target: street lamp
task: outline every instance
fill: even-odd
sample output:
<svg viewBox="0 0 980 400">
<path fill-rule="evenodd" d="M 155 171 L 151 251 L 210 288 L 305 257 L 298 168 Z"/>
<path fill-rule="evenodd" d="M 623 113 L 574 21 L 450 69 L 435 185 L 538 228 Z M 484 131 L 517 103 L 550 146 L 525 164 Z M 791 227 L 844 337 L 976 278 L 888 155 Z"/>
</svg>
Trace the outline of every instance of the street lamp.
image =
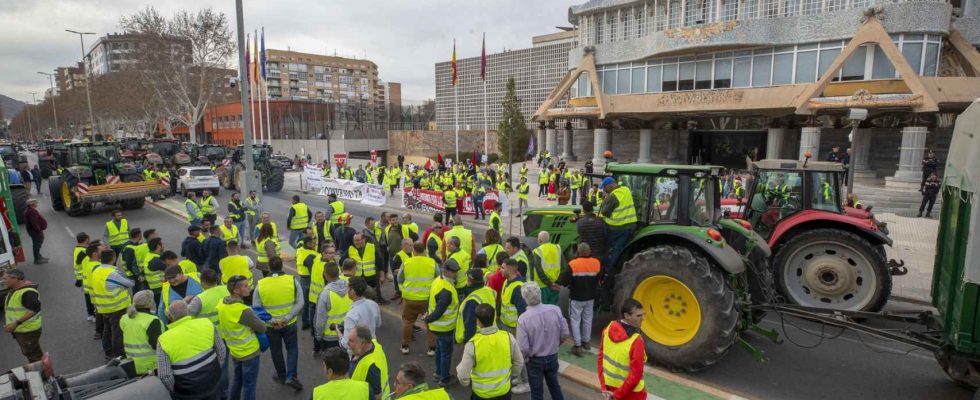
<svg viewBox="0 0 980 400">
<path fill-rule="evenodd" d="M 262 186 L 260 178 L 254 171 L 253 166 L 252 137 L 248 132 L 251 132 L 251 105 L 248 93 L 248 86 L 239 84 L 240 98 L 242 108 L 243 138 L 243 153 L 245 170 L 238 183 L 242 193 L 247 193 L 251 190 L 262 191 Z M 236 19 L 239 71 L 240 82 L 247 69 L 245 54 L 245 41 L 243 9 L 242 0 L 236 0 Z"/>
<path fill-rule="evenodd" d="M 35 140 L 41 137 L 41 128 L 39 118 L 36 96 L 37 92 L 28 92 L 32 95 L 33 103 L 34 113 L 36 125 L 38 129 L 37 133 L 34 138 Z M 30 118 L 30 113 L 28 113 L 28 118 Z"/>
<path fill-rule="evenodd" d="M 92 139 L 93 142 L 95 139 L 95 126 L 94 115 L 91 101 L 90 90 L 90 84 L 89 75 L 91 72 L 89 67 L 85 62 L 86 59 L 83 35 L 94 35 L 94 32 L 82 32 L 66 29 L 67 32 L 79 35 L 81 49 L 82 61 L 85 69 L 84 73 L 85 79 L 85 86 L 87 101 L 87 105 L 90 118 L 90 124 Z"/>
<path fill-rule="evenodd" d="M 37 73 L 48 77 L 51 89 L 51 96 L 52 108 L 54 124 L 55 131 L 60 137 L 60 132 L 59 130 L 56 109 L 55 98 L 56 95 L 54 87 L 54 80 L 55 74 L 42 72 L 38 71 Z"/>
</svg>

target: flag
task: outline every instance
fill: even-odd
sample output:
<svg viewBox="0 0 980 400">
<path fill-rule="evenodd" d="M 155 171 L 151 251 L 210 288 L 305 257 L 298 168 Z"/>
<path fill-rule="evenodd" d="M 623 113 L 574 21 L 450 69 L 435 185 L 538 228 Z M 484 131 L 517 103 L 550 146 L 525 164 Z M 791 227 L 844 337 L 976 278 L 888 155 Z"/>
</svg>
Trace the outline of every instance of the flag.
<svg viewBox="0 0 980 400">
<path fill-rule="evenodd" d="M 251 63 L 250 58 L 249 38 L 248 34 L 246 34 L 245 51 L 246 49 L 245 60 L 245 71 L 242 72 L 247 76 L 245 81 L 249 85 L 251 85 L 252 76 L 250 72 L 251 66 L 250 68 Z"/>
<path fill-rule="evenodd" d="M 425 171 L 426 170 L 431 170 L 432 168 L 431 160 L 429 159 L 428 158 L 424 166 Z"/>
<path fill-rule="evenodd" d="M 477 168 L 478 167 L 477 158 L 477 154 L 476 150 L 474 150 L 472 151 L 471 160 L 471 164 L 472 164 L 474 168 Z"/>
<path fill-rule="evenodd" d="M 452 73 L 451 80 L 452 86 L 456 86 L 457 82 L 457 68 L 456 53 L 455 40 L 454 38 L 453 46 L 452 59 L 451 63 Z"/>
<path fill-rule="evenodd" d="M 262 27 L 260 58 L 261 74 L 263 80 L 265 80 L 267 75 L 266 70 L 266 54 L 264 40 L 264 27 Z"/>
<path fill-rule="evenodd" d="M 258 35 L 258 31 L 256 30 L 254 35 L 255 39 L 253 41 L 253 52 L 255 56 L 255 61 L 253 64 L 253 68 L 252 74 L 253 72 L 254 79 L 257 84 L 260 82 L 260 75 L 259 66 L 260 62 L 259 60 L 258 43 L 259 39 Z"/>
<path fill-rule="evenodd" d="M 481 55 L 480 68 L 480 76 L 482 80 L 486 81 L 486 70 L 487 64 L 485 48 L 485 32 L 484 35 L 482 45 Z"/>
<path fill-rule="evenodd" d="M 535 153 L 535 142 L 534 135 L 530 135 L 529 138 L 528 148 L 527 151 L 527 155 L 532 155 L 532 157 Z"/>
</svg>

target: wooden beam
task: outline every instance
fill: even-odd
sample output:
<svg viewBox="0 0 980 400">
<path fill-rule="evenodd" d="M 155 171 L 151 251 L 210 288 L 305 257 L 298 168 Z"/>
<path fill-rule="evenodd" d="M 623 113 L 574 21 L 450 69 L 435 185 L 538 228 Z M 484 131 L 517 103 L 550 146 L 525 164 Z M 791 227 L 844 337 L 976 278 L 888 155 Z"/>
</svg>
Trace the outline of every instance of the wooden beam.
<svg viewBox="0 0 980 400">
<path fill-rule="evenodd" d="M 968 65 L 973 71 L 973 76 L 980 76 L 980 53 L 958 30 L 954 29 L 950 33 L 948 39 L 951 45 L 968 64 Z"/>
</svg>

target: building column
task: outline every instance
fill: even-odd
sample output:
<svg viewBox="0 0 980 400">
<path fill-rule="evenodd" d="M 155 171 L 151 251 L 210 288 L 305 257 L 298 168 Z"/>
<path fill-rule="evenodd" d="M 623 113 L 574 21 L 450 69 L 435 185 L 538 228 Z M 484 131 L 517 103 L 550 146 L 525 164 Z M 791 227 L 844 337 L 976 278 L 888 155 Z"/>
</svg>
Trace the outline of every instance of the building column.
<svg viewBox="0 0 980 400">
<path fill-rule="evenodd" d="M 557 146 L 556 127 L 553 121 L 549 121 L 545 132 L 545 149 L 554 157 L 558 157 Z"/>
<path fill-rule="evenodd" d="M 603 171 L 606 164 L 606 160 L 604 156 L 605 151 L 609 149 L 609 130 L 607 129 L 605 124 L 601 124 L 594 129 L 594 140 L 593 163 L 595 171 Z"/>
<path fill-rule="evenodd" d="M 571 122 L 566 122 L 563 131 L 562 129 L 563 147 L 563 152 L 561 157 L 567 161 L 576 161 L 577 159 L 574 153 L 573 134 Z"/>
<path fill-rule="evenodd" d="M 666 133 L 665 141 L 667 152 L 666 157 L 666 161 L 670 163 L 680 162 L 679 148 L 680 138 L 680 131 L 675 130 L 671 130 Z"/>
<path fill-rule="evenodd" d="M 782 159 L 782 149 L 787 129 L 783 128 L 769 128 L 767 133 L 766 152 L 765 158 L 770 159 Z"/>
<path fill-rule="evenodd" d="M 536 149 L 537 154 L 535 154 L 535 159 L 537 159 L 537 155 L 541 153 L 546 149 L 545 144 L 545 122 L 541 121 L 539 124 L 536 134 Z"/>
<path fill-rule="evenodd" d="M 638 163 L 652 163 L 651 156 L 653 129 L 644 128 L 639 130 L 639 144 L 637 160 Z"/>
<path fill-rule="evenodd" d="M 922 126 L 909 126 L 902 129 L 902 143 L 900 149 L 900 158 L 897 171 L 890 181 L 892 182 L 913 183 L 918 186 L 921 181 L 922 174 L 921 169 L 921 161 L 923 158 L 928 132 L 927 128 Z"/>
<path fill-rule="evenodd" d="M 851 165 L 854 170 L 854 174 L 856 178 L 873 178 L 877 176 L 870 164 L 870 151 L 872 135 L 872 129 L 863 128 L 859 128 L 851 139 L 851 147 L 852 151 L 851 158 Z"/>
<path fill-rule="evenodd" d="M 801 130 L 801 134 L 799 156 L 798 160 L 803 160 L 806 152 L 811 152 L 812 160 L 818 160 L 819 158 L 821 127 L 803 127 Z"/>
</svg>

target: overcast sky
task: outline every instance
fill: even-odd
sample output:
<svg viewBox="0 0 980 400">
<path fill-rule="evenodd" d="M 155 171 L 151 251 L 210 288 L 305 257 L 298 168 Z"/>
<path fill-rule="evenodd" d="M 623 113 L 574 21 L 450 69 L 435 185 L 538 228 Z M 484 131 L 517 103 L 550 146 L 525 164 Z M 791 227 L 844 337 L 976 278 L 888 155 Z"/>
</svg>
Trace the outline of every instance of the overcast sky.
<svg viewBox="0 0 980 400">
<path fill-rule="evenodd" d="M 403 99 L 414 102 L 434 97 L 434 63 L 450 59 L 453 37 L 457 39 L 457 57 L 462 58 L 480 55 L 481 35 L 486 31 L 488 52 L 530 47 L 532 35 L 556 32 L 555 26 L 567 26 L 567 8 L 582 1 L 544 0 L 339 0 L 317 1 L 282 0 L 270 1 L 244 0 L 245 24 L 248 31 L 265 26 L 267 47 L 323 54 L 325 52 L 370 59 L 378 65 L 382 81 L 402 82 Z M 30 92 L 43 93 L 48 87 L 48 80 L 35 72 L 50 72 L 58 66 L 69 66 L 82 58 L 77 35 L 66 33 L 65 29 L 94 32 L 100 35 L 118 31 L 118 18 L 151 4 L 167 17 L 179 9 L 193 10 L 210 7 L 227 14 L 234 29 L 235 11 L 233 0 L 173 0 L 152 2 L 143 0 L 0 0 L 0 93 L 21 100 L 30 100 Z M 86 48 L 96 38 L 90 35 L 86 40 Z"/>
</svg>

